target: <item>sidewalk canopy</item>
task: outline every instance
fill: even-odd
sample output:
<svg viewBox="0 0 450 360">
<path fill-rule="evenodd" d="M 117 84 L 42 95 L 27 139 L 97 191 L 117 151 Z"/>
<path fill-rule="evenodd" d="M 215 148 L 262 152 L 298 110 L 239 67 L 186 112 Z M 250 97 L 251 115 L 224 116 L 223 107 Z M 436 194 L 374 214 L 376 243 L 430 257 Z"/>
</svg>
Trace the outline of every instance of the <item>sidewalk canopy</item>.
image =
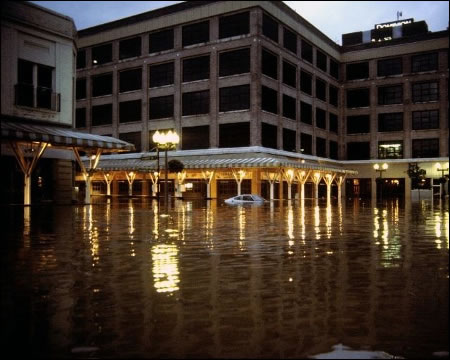
<svg viewBox="0 0 450 360">
<path fill-rule="evenodd" d="M 352 174 L 357 172 L 328 164 L 323 164 L 308 162 L 303 162 L 297 159 L 290 159 L 268 154 L 247 154 L 243 156 L 225 158 L 222 156 L 213 155 L 199 156 L 171 156 L 171 159 L 175 158 L 183 163 L 185 169 L 216 169 L 239 168 L 284 168 L 307 169 L 340 173 L 345 174 Z M 102 157 L 96 169 L 98 171 L 135 171 L 148 172 L 157 170 L 157 161 L 155 156 L 148 156 L 146 153 L 139 158 L 139 154 L 127 154 L 121 158 L 116 158 Z M 160 161 L 160 168 L 164 168 L 164 161 Z"/>
<path fill-rule="evenodd" d="M 15 122 L 1 119 L 1 138 L 17 142 L 42 142 L 49 143 L 53 147 L 71 148 L 76 147 L 83 150 L 94 149 L 101 149 L 108 152 L 117 152 L 134 150 L 134 145 L 112 137 L 90 134 L 63 128 L 55 126 Z"/>
</svg>

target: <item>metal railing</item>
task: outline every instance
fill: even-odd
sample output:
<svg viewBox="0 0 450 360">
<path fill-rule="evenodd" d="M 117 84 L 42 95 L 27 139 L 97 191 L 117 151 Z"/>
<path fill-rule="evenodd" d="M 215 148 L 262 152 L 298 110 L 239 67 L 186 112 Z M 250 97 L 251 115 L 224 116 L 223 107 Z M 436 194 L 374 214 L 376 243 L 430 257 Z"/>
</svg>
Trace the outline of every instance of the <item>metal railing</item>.
<svg viewBox="0 0 450 360">
<path fill-rule="evenodd" d="M 60 93 L 54 93 L 51 88 L 40 87 L 36 87 L 30 84 L 15 84 L 15 106 L 23 106 L 41 109 L 46 109 L 57 112 L 60 112 Z"/>
</svg>

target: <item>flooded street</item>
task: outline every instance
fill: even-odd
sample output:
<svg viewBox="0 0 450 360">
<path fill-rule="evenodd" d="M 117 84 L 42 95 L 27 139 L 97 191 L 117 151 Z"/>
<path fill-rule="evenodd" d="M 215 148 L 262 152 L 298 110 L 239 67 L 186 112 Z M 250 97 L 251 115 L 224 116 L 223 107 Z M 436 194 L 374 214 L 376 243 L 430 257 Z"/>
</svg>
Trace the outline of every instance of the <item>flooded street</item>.
<svg viewBox="0 0 450 360">
<path fill-rule="evenodd" d="M 411 358 L 427 358 L 436 352 L 448 351 L 449 257 L 449 210 L 447 204 L 425 202 L 408 204 L 391 201 L 378 208 L 369 202 L 317 204 L 312 200 L 265 204 L 261 206 L 228 206 L 219 201 L 201 202 L 175 201 L 168 212 L 149 199 L 125 199 L 101 200 L 90 206 L 73 206 L 3 207 L 1 253 L 2 275 L 2 333 L 12 354 L 38 357 L 93 358 L 301 358 L 331 351 L 333 345 L 340 344 L 359 350 L 383 351 L 396 356 Z"/>
</svg>

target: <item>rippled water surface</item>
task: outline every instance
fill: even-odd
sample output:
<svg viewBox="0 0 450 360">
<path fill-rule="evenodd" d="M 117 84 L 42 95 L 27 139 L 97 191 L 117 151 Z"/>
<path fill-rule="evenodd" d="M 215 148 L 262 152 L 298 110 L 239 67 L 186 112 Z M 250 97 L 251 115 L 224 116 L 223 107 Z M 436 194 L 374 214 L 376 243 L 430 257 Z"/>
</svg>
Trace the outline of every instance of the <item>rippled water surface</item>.
<svg viewBox="0 0 450 360">
<path fill-rule="evenodd" d="M 2 336 L 13 354 L 47 357 L 104 358 L 118 357 L 163 358 L 209 357 L 228 358 L 300 358 L 330 351 L 333 345 L 341 343 L 354 349 L 384 351 L 396 356 L 424 358 L 438 351 L 448 351 L 449 219 L 448 204 L 428 202 L 405 204 L 394 201 L 377 206 L 361 202 L 337 204 L 316 203 L 311 200 L 250 206 L 227 206 L 218 201 L 204 202 L 175 201 L 168 212 L 151 200 L 123 199 L 107 203 L 103 199 L 90 206 L 3 207 L 1 251 L 2 277 Z"/>
</svg>

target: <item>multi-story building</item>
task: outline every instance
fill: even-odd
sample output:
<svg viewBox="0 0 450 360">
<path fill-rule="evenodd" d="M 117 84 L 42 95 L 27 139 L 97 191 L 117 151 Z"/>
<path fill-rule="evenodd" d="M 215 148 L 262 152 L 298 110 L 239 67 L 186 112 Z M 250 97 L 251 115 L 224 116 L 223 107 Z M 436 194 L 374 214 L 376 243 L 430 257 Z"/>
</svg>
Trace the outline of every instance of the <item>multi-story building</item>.
<svg viewBox="0 0 450 360">
<path fill-rule="evenodd" d="M 30 3 L 5 1 L 2 5 L 1 20 L 1 153 L 0 159 L 2 170 L 0 203 L 23 203 L 27 205 L 32 202 L 45 201 L 55 201 L 61 203 L 71 203 L 74 186 L 74 152 L 82 151 L 100 153 L 98 149 L 106 148 L 110 151 L 126 150 L 130 144 L 111 138 L 101 137 L 72 130 L 73 126 L 75 109 L 74 105 L 75 65 L 77 49 L 76 42 L 76 29 L 72 19 L 42 7 Z"/>
<path fill-rule="evenodd" d="M 291 183 L 306 184 L 306 194 L 313 194 L 311 182 L 319 189 L 340 189 L 347 177 L 347 196 L 375 196 L 376 180 L 381 173 L 374 170 L 374 163 L 387 162 L 388 168 L 383 174 L 384 194 L 410 195 L 411 181 L 406 174 L 409 164 L 416 163 L 427 171 L 428 178 L 439 178 L 435 164 L 448 158 L 448 31 L 428 32 L 426 23 L 410 20 L 399 23 L 378 24 L 374 30 L 343 35 L 343 46 L 338 45 L 282 2 L 268 1 L 190 1 L 78 31 L 76 127 L 82 131 L 111 136 L 134 143 L 138 153 L 103 157 L 98 168 L 106 172 L 116 172 L 112 194 L 125 193 L 132 180 L 124 173 L 132 171 L 136 179 L 134 191 L 147 195 L 158 163 L 147 154 L 156 150 L 151 136 L 158 130 L 175 130 L 181 138 L 176 151 L 170 152 L 168 157 L 183 161 L 186 172 L 184 182 L 190 184 L 185 194 L 205 194 L 204 178 L 211 186 L 211 197 L 227 196 L 243 184 L 242 192 L 252 191 L 268 196 L 273 184 L 280 183 L 274 197 L 293 197 Z M 101 192 L 103 184 L 97 183 L 97 190 Z"/>
</svg>

